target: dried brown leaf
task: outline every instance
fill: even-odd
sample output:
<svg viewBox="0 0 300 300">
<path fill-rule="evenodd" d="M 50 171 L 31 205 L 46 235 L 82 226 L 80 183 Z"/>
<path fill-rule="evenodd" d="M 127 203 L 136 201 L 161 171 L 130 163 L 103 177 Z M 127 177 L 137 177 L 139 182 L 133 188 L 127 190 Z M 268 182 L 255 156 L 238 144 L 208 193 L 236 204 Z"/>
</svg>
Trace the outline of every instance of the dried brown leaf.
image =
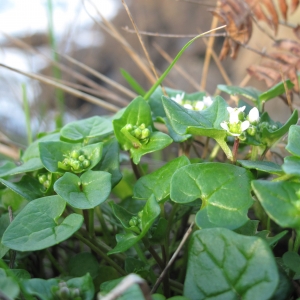
<svg viewBox="0 0 300 300">
<path fill-rule="evenodd" d="M 300 56 L 300 44 L 296 41 L 288 39 L 284 39 L 280 40 L 277 40 L 275 44 L 274 45 L 276 48 L 290 52 L 295 55 L 298 56 Z"/>
<path fill-rule="evenodd" d="M 247 68 L 248 73 L 259 80 L 261 80 L 265 81 L 265 82 L 268 87 L 272 87 L 280 78 L 280 74 L 274 70 L 273 69 L 257 65 L 254 65 Z M 276 80 L 273 79 L 275 78 Z"/>
<path fill-rule="evenodd" d="M 300 38 L 300 25 L 297 25 L 293 30 L 294 33 L 299 40 Z"/>
<path fill-rule="evenodd" d="M 286 1 L 287 0 L 278 0 L 279 2 L 279 7 L 283 17 L 286 22 L 287 19 L 287 13 L 288 7 Z"/>
<path fill-rule="evenodd" d="M 300 1 L 298 0 L 291 0 L 291 14 L 293 14 L 296 10 L 298 7 L 300 3 Z"/>
<path fill-rule="evenodd" d="M 263 0 L 261 3 L 265 6 L 268 11 L 270 15 L 272 27 L 273 26 L 274 28 L 276 34 L 277 32 L 279 20 L 278 15 L 276 9 L 272 0 Z"/>
</svg>

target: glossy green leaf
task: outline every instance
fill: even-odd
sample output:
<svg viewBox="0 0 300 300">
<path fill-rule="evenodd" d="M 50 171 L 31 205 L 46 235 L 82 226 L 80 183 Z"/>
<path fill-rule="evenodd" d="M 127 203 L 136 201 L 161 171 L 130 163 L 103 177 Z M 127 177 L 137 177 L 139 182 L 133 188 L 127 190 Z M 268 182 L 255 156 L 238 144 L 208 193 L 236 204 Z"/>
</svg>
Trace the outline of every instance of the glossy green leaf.
<svg viewBox="0 0 300 300">
<path fill-rule="evenodd" d="M 154 194 L 158 202 L 165 200 L 169 197 L 170 193 L 170 186 L 171 178 L 175 171 L 186 165 L 190 164 L 189 160 L 186 156 L 182 156 L 175 159 L 166 164 L 162 167 L 158 169 L 150 174 L 142 177 L 137 181 L 134 187 L 134 197 L 140 199 L 147 199 L 153 194 Z"/>
<path fill-rule="evenodd" d="M 286 147 L 286 150 L 290 152 L 292 154 L 296 156 L 300 157 L 300 126 L 296 125 L 292 125 L 290 128 L 288 136 L 288 143 Z"/>
<path fill-rule="evenodd" d="M 259 95 L 259 100 L 263 103 L 275 98 L 278 96 L 279 96 L 286 93 L 285 87 L 287 87 L 288 90 L 293 88 L 294 84 L 289 80 L 288 80 L 284 82 L 286 83 L 281 82 L 277 84 L 267 91 Z"/>
<path fill-rule="evenodd" d="M 217 88 L 221 91 L 233 96 L 238 95 L 242 96 L 250 100 L 255 103 L 257 102 L 261 93 L 262 92 L 252 87 L 247 87 L 243 88 L 238 86 L 218 85 Z"/>
<path fill-rule="evenodd" d="M 21 165 L 14 168 L 6 171 L 7 172 L 0 173 L 0 177 L 4 177 L 10 175 L 14 175 L 24 173 L 32 172 L 43 168 L 44 167 L 40 159 L 41 158 L 35 157 L 37 158 L 32 158 L 25 162 Z"/>
<path fill-rule="evenodd" d="M 137 148 L 132 147 L 130 150 L 133 160 L 134 163 L 137 164 L 139 163 L 140 159 L 143 155 L 163 149 L 172 143 L 173 141 L 168 135 L 161 132 L 153 132 L 151 135 L 149 142 L 146 144 L 142 144 L 141 147 Z"/>
<path fill-rule="evenodd" d="M 54 189 L 58 195 L 59 195 L 72 206 L 76 208 L 85 209 L 89 209 L 93 208 L 102 203 L 107 199 L 110 193 L 111 189 L 111 174 L 106 172 L 100 171 L 94 171 L 90 170 L 82 174 L 80 178 L 77 175 L 67 172 L 60 178 L 56 181 L 54 185 Z"/>
<path fill-rule="evenodd" d="M 97 137 L 98 138 L 102 138 L 106 136 L 112 134 L 113 130 L 112 124 L 110 120 L 97 116 L 93 117 L 76 121 L 69 123 L 62 128 L 60 132 L 62 137 L 67 140 L 75 142 L 80 142 L 85 139 L 89 139 Z"/>
<path fill-rule="evenodd" d="M 15 168 L 17 166 L 11 161 L 1 161 L 0 172 L 0 177 L 2 177 L 2 173 L 6 173 Z"/>
<path fill-rule="evenodd" d="M 281 232 L 274 236 L 269 237 L 270 231 L 266 230 L 262 230 L 264 231 L 257 232 L 256 235 L 256 236 L 260 237 L 266 241 L 270 247 L 271 247 L 277 244 L 277 242 L 285 236 L 288 232 L 289 231 L 285 230 Z"/>
<path fill-rule="evenodd" d="M 254 169 L 262 172 L 266 172 L 272 174 L 280 175 L 284 173 L 283 172 L 281 166 L 273 162 L 265 161 L 260 161 L 242 160 L 238 160 L 237 162 L 242 166 L 247 169 Z"/>
<path fill-rule="evenodd" d="M 300 211 L 300 200 L 295 193 L 298 192 L 300 188 L 300 184 L 295 182 L 270 182 L 261 180 L 257 180 L 252 182 L 252 186 L 255 193 L 262 206 L 271 219 L 282 227 L 288 227 L 293 228 L 300 229 L 300 221 L 299 217 Z"/>
<path fill-rule="evenodd" d="M 257 220 L 248 220 L 244 225 L 239 228 L 238 227 L 235 231 L 236 233 L 248 236 L 254 236 L 256 234 L 258 225 L 259 225 L 259 221 Z"/>
<path fill-rule="evenodd" d="M 141 232 L 137 235 L 132 232 L 131 232 L 124 234 L 118 234 L 116 235 L 117 243 L 116 247 L 108 252 L 108 254 L 112 254 L 126 251 L 144 237 L 149 230 L 156 219 L 159 216 L 160 212 L 160 207 L 155 198 L 153 194 L 147 201 L 146 204 L 143 209 L 143 213 L 141 218 L 141 222 L 140 226 Z"/>
<path fill-rule="evenodd" d="M 90 162 L 89 167 L 84 169 L 85 171 L 91 169 L 100 161 L 102 154 L 103 143 L 102 142 L 94 144 L 89 145 L 82 147 L 81 144 L 74 144 L 57 141 L 55 142 L 43 142 L 39 144 L 41 159 L 44 166 L 48 171 L 53 172 L 64 172 L 66 171 L 58 167 L 58 163 L 63 161 L 66 156 L 70 154 L 73 150 L 80 150 L 87 158 Z M 73 172 L 77 173 L 81 173 L 83 171 L 81 170 Z"/>
<path fill-rule="evenodd" d="M 0 182 L 13 191 L 23 197 L 27 200 L 30 201 L 35 199 L 40 198 L 44 195 L 42 191 L 41 190 L 41 185 L 38 181 L 38 180 L 30 176 L 26 175 L 25 174 L 19 182 L 11 182 L 0 178 Z"/>
<path fill-rule="evenodd" d="M 10 207 L 15 214 L 19 212 L 28 202 L 21 196 L 10 189 L 6 189 L 1 192 L 1 202 L 0 207 L 4 208 L 4 210 L 8 211 L 8 207 L 10 206 Z"/>
<path fill-rule="evenodd" d="M 229 159 L 232 159 L 232 154 L 225 140 L 227 136 L 226 130 L 222 129 L 220 125 L 222 122 L 228 118 L 227 104 L 224 99 L 217 95 L 212 105 L 206 109 L 202 111 L 196 111 L 187 109 L 178 104 L 174 101 L 164 96 L 162 99 L 166 115 L 173 129 L 179 134 L 190 134 L 210 137 L 215 139 L 219 144 Z"/>
<path fill-rule="evenodd" d="M 284 162 L 282 166 L 283 171 L 287 174 L 296 176 L 300 176 L 300 157 L 292 156 L 288 156 L 284 158 Z"/>
<path fill-rule="evenodd" d="M 22 281 L 22 285 L 25 291 L 30 295 L 38 297 L 38 299 L 45 300 L 53 299 L 53 296 L 52 289 L 58 286 L 58 284 L 60 281 L 60 279 L 56 278 L 46 280 L 37 278 L 31 278 L 33 279 L 24 280 Z"/>
<path fill-rule="evenodd" d="M 300 277 L 300 257 L 298 253 L 296 252 L 289 251 L 285 253 L 284 254 L 282 257 L 284 265 L 287 267 L 295 273 L 294 279 L 295 277 L 295 279 Z"/>
<path fill-rule="evenodd" d="M 187 269 L 187 273 L 184 285 L 184 295 L 191 300 L 220 299 L 266 300 L 271 298 L 277 287 L 279 279 L 276 263 L 272 253 L 269 247 L 262 239 L 255 237 L 243 236 L 223 228 L 215 228 L 196 231 L 192 236 L 189 247 L 189 253 Z"/>
<path fill-rule="evenodd" d="M 126 229 L 131 229 L 131 227 L 129 224 L 129 222 L 134 215 L 135 217 L 135 214 L 128 211 L 124 208 L 122 206 L 118 205 L 111 201 L 109 203 L 113 213 L 117 219 L 121 222 L 122 226 Z"/>
<path fill-rule="evenodd" d="M 137 94 L 143 96 L 147 93 L 146 92 L 132 76 L 125 70 L 121 68 L 120 71 L 122 75 L 127 82 L 136 93 L 139 93 Z"/>
<path fill-rule="evenodd" d="M 112 187 L 114 187 L 119 183 L 122 178 L 122 174 L 120 170 L 119 155 L 119 146 L 117 140 L 113 138 L 103 143 L 103 151 L 102 156 L 100 162 L 92 169 L 95 171 L 103 171 L 107 172 L 111 174 L 111 183 Z"/>
<path fill-rule="evenodd" d="M 285 124 L 281 126 L 278 130 L 272 131 L 267 128 L 266 127 L 262 129 L 261 140 L 262 144 L 263 142 L 267 147 L 271 147 L 271 146 L 288 132 L 291 126 L 297 123 L 298 119 L 298 112 L 299 111 L 295 110 Z M 264 113 L 261 117 L 261 122 L 266 122 L 272 125 L 272 124 L 276 124 L 276 123 L 272 121 L 267 113 Z"/>
<path fill-rule="evenodd" d="M 65 209 L 66 203 L 60 196 L 50 196 L 31 201 L 16 217 L 3 234 L 2 243 L 9 248 L 20 251 L 33 251 L 43 249 L 59 243 L 67 239 L 81 227 L 83 220 L 83 216 L 76 214 L 72 214 L 66 217 L 62 222 L 57 221 Z"/>
<path fill-rule="evenodd" d="M 201 197 L 202 202 L 202 206 L 196 217 L 196 222 L 198 226 L 202 228 L 213 227 L 225 227 L 231 229 L 235 229 L 240 227 L 248 221 L 247 213 L 253 202 L 251 195 L 251 187 L 250 183 L 252 179 L 251 173 L 243 168 L 228 164 L 214 163 L 203 163 L 185 166 L 175 172 L 171 180 L 171 191 L 170 196 L 173 201 L 179 203 L 189 203 Z"/>
<path fill-rule="evenodd" d="M 7 276 L 5 271 L 4 269 L 0 269 L 0 290 L 1 292 L 0 297 L 1 299 L 10 300 L 16 299 L 16 298 L 19 294 L 20 291 L 19 286 L 15 279 Z M 1 296 L 1 295 L 3 295 L 3 299 Z M 4 297 L 5 295 L 5 299 Z"/>
</svg>

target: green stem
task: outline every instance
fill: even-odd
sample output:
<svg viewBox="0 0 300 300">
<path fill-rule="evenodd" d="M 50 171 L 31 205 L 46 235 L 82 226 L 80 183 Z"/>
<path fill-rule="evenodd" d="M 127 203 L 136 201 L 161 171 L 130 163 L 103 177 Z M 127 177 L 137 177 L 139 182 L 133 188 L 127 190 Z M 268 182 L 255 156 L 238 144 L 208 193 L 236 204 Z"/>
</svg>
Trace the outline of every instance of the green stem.
<svg viewBox="0 0 300 300">
<path fill-rule="evenodd" d="M 170 296 L 169 276 L 169 269 L 168 269 L 163 280 L 163 284 L 164 296 L 167 298 L 171 297 Z M 166 249 L 164 245 L 161 245 L 162 254 L 164 265 L 164 269 L 167 265 L 168 261 L 168 256 L 166 252 Z"/>
<path fill-rule="evenodd" d="M 60 61 L 59 60 L 57 52 L 57 48 L 55 38 L 53 22 L 53 11 L 52 0 L 48 0 L 47 2 L 48 14 L 48 29 L 49 41 L 51 48 L 53 51 L 53 60 L 58 63 Z M 64 94 L 62 90 L 61 89 L 57 89 L 55 90 L 56 100 L 56 105 L 58 110 L 58 114 L 56 118 L 56 127 L 60 129 L 63 125 L 64 105 Z M 60 69 L 56 66 L 53 66 L 53 75 L 55 79 L 61 79 L 61 73 Z"/>
<path fill-rule="evenodd" d="M 24 110 L 26 122 L 27 138 L 28 144 L 29 146 L 32 142 L 32 138 L 31 123 L 31 119 L 30 112 L 27 95 L 26 85 L 24 84 L 22 84 L 22 94 Z"/>
<path fill-rule="evenodd" d="M 77 238 L 89 247 L 103 259 L 114 268 L 122 275 L 126 275 L 126 272 L 114 261 L 109 257 L 108 257 L 106 253 L 105 253 L 97 247 L 91 242 L 82 236 L 78 233 L 78 232 L 74 234 L 76 238 Z"/>
<path fill-rule="evenodd" d="M 283 175 L 278 177 L 272 180 L 272 182 L 286 181 L 294 177 L 294 175 L 286 174 Z"/>
<path fill-rule="evenodd" d="M 131 157 L 130 159 L 131 165 L 134 173 L 137 180 L 143 176 L 143 173 L 141 168 L 139 164 L 137 166 L 133 161 Z"/>
<path fill-rule="evenodd" d="M 232 163 L 235 165 L 236 163 L 238 151 L 239 145 L 239 141 L 240 141 L 238 137 L 236 137 L 234 141 L 233 149 L 232 153 L 233 155 L 233 159 Z"/>
<path fill-rule="evenodd" d="M 95 211 L 102 229 L 104 239 L 106 243 L 110 244 L 110 233 L 105 221 L 105 220 L 102 213 L 101 207 L 98 205 L 95 209 Z"/>
<path fill-rule="evenodd" d="M 153 257 L 159 266 L 163 271 L 164 268 L 164 263 L 153 247 L 150 244 L 150 243 L 146 237 L 145 236 L 142 240 L 145 246 L 150 253 Z"/>
<path fill-rule="evenodd" d="M 45 250 L 46 255 L 50 261 L 57 270 L 58 271 L 59 271 L 61 275 L 65 275 L 65 271 L 64 270 L 54 257 L 48 249 Z"/>
<path fill-rule="evenodd" d="M 144 98 L 147 101 L 156 89 L 162 82 L 168 74 L 178 60 L 184 52 L 194 41 L 203 36 L 211 32 L 225 27 L 223 26 L 216 28 L 196 36 L 187 43 L 184 46 L 179 52 L 174 59 L 167 69 L 165 71 L 150 89 L 145 95 Z"/>
<path fill-rule="evenodd" d="M 88 210 L 88 224 L 89 222 L 88 228 L 89 226 L 88 230 L 90 238 L 93 238 L 95 233 L 94 230 L 94 210 L 93 208 Z"/>
<path fill-rule="evenodd" d="M 256 146 L 252 146 L 251 157 L 251 161 L 256 161 L 257 160 L 258 152 L 258 147 Z"/>
<path fill-rule="evenodd" d="M 217 155 L 220 149 L 220 146 L 217 142 L 214 147 L 211 152 L 211 153 L 209 157 L 209 161 L 213 161 Z"/>
</svg>

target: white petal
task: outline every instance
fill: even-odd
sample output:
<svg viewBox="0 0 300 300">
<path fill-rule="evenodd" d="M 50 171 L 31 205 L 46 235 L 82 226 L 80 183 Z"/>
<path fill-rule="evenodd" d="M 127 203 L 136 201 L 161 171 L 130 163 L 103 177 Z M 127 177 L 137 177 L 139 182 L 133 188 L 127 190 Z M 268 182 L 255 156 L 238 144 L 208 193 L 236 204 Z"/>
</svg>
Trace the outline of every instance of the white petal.
<svg viewBox="0 0 300 300">
<path fill-rule="evenodd" d="M 259 121 L 259 112 L 257 108 L 255 107 L 253 107 L 250 111 L 248 117 L 249 122 L 251 123 L 255 123 Z"/>
<path fill-rule="evenodd" d="M 239 111 L 237 110 L 233 110 L 230 114 L 229 119 L 229 123 L 231 124 L 240 122 L 239 121 Z"/>
<path fill-rule="evenodd" d="M 229 131 L 229 128 L 227 122 L 223 121 L 225 122 L 220 123 L 220 125 L 224 130 Z"/>
<path fill-rule="evenodd" d="M 247 130 L 250 126 L 250 122 L 248 121 L 244 121 L 243 123 L 242 121 L 241 128 L 242 132 L 243 131 Z"/>
<path fill-rule="evenodd" d="M 242 107 L 236 109 L 240 112 L 243 112 L 245 110 L 246 106 L 242 106 L 244 107 Z"/>
<path fill-rule="evenodd" d="M 230 107 L 227 107 L 227 111 L 230 113 L 234 111 L 234 108 Z"/>
<path fill-rule="evenodd" d="M 203 98 L 203 102 L 206 107 L 208 107 L 212 105 L 213 101 L 211 97 L 209 96 L 204 96 Z"/>
<path fill-rule="evenodd" d="M 184 104 L 183 107 L 187 109 L 193 110 L 193 109 L 192 105 L 188 104 Z"/>
<path fill-rule="evenodd" d="M 195 109 L 199 111 L 203 110 L 205 105 L 204 102 L 200 101 L 197 101 L 195 107 Z"/>
</svg>

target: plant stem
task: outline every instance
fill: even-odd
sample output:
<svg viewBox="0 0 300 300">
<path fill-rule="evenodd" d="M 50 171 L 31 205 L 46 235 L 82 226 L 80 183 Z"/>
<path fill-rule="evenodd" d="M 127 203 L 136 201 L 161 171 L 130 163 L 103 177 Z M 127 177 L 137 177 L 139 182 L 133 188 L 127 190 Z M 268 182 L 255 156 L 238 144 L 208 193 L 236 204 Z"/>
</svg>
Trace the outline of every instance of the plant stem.
<svg viewBox="0 0 300 300">
<path fill-rule="evenodd" d="M 283 175 L 278 177 L 272 180 L 272 182 L 276 182 L 289 180 L 290 179 L 294 177 L 294 175 L 286 174 Z"/>
<path fill-rule="evenodd" d="M 255 161 L 257 160 L 258 152 L 258 147 L 256 146 L 252 146 L 251 155 L 251 161 Z"/>
<path fill-rule="evenodd" d="M 26 122 L 27 136 L 28 145 L 30 145 L 32 143 L 32 139 L 31 122 L 30 112 L 27 95 L 26 86 L 25 84 L 22 84 L 22 94 L 24 110 Z"/>
<path fill-rule="evenodd" d="M 145 236 L 142 240 L 145 246 L 150 253 L 153 257 L 161 269 L 164 269 L 164 264 L 162 260 L 157 253 L 150 244 L 150 243 L 146 237 Z"/>
<path fill-rule="evenodd" d="M 232 163 L 235 165 L 236 163 L 238 151 L 239 143 L 239 139 L 237 136 L 234 141 L 233 149 L 232 153 L 233 151 L 233 159 Z"/>
<path fill-rule="evenodd" d="M 104 218 L 102 212 L 100 205 L 98 205 L 95 209 L 96 214 L 100 223 L 104 238 L 105 242 L 108 244 L 110 244 L 110 234 L 109 230 L 107 226 Z"/>
<path fill-rule="evenodd" d="M 89 247 L 102 258 L 109 264 L 114 268 L 122 275 L 126 275 L 126 272 L 114 261 L 109 257 L 108 257 L 106 253 L 105 253 L 97 247 L 91 242 L 82 236 L 81 236 L 78 232 L 74 234 L 76 238 L 77 238 Z"/>
<path fill-rule="evenodd" d="M 65 274 L 65 271 L 64 270 L 54 257 L 48 249 L 45 250 L 46 255 L 50 261 L 60 274 L 63 275 Z"/>
<path fill-rule="evenodd" d="M 131 165 L 134 173 L 137 180 L 143 176 L 143 172 L 139 165 L 140 164 L 136 165 L 133 161 L 131 157 L 130 159 Z"/>
<path fill-rule="evenodd" d="M 89 222 L 88 228 L 89 226 L 88 230 L 90 238 L 93 238 L 95 233 L 94 232 L 94 210 L 93 208 L 88 210 L 88 224 Z"/>
<path fill-rule="evenodd" d="M 217 142 L 211 152 L 210 156 L 209 157 L 209 161 L 213 161 L 217 155 L 219 151 L 220 147 L 220 146 Z"/>
</svg>

